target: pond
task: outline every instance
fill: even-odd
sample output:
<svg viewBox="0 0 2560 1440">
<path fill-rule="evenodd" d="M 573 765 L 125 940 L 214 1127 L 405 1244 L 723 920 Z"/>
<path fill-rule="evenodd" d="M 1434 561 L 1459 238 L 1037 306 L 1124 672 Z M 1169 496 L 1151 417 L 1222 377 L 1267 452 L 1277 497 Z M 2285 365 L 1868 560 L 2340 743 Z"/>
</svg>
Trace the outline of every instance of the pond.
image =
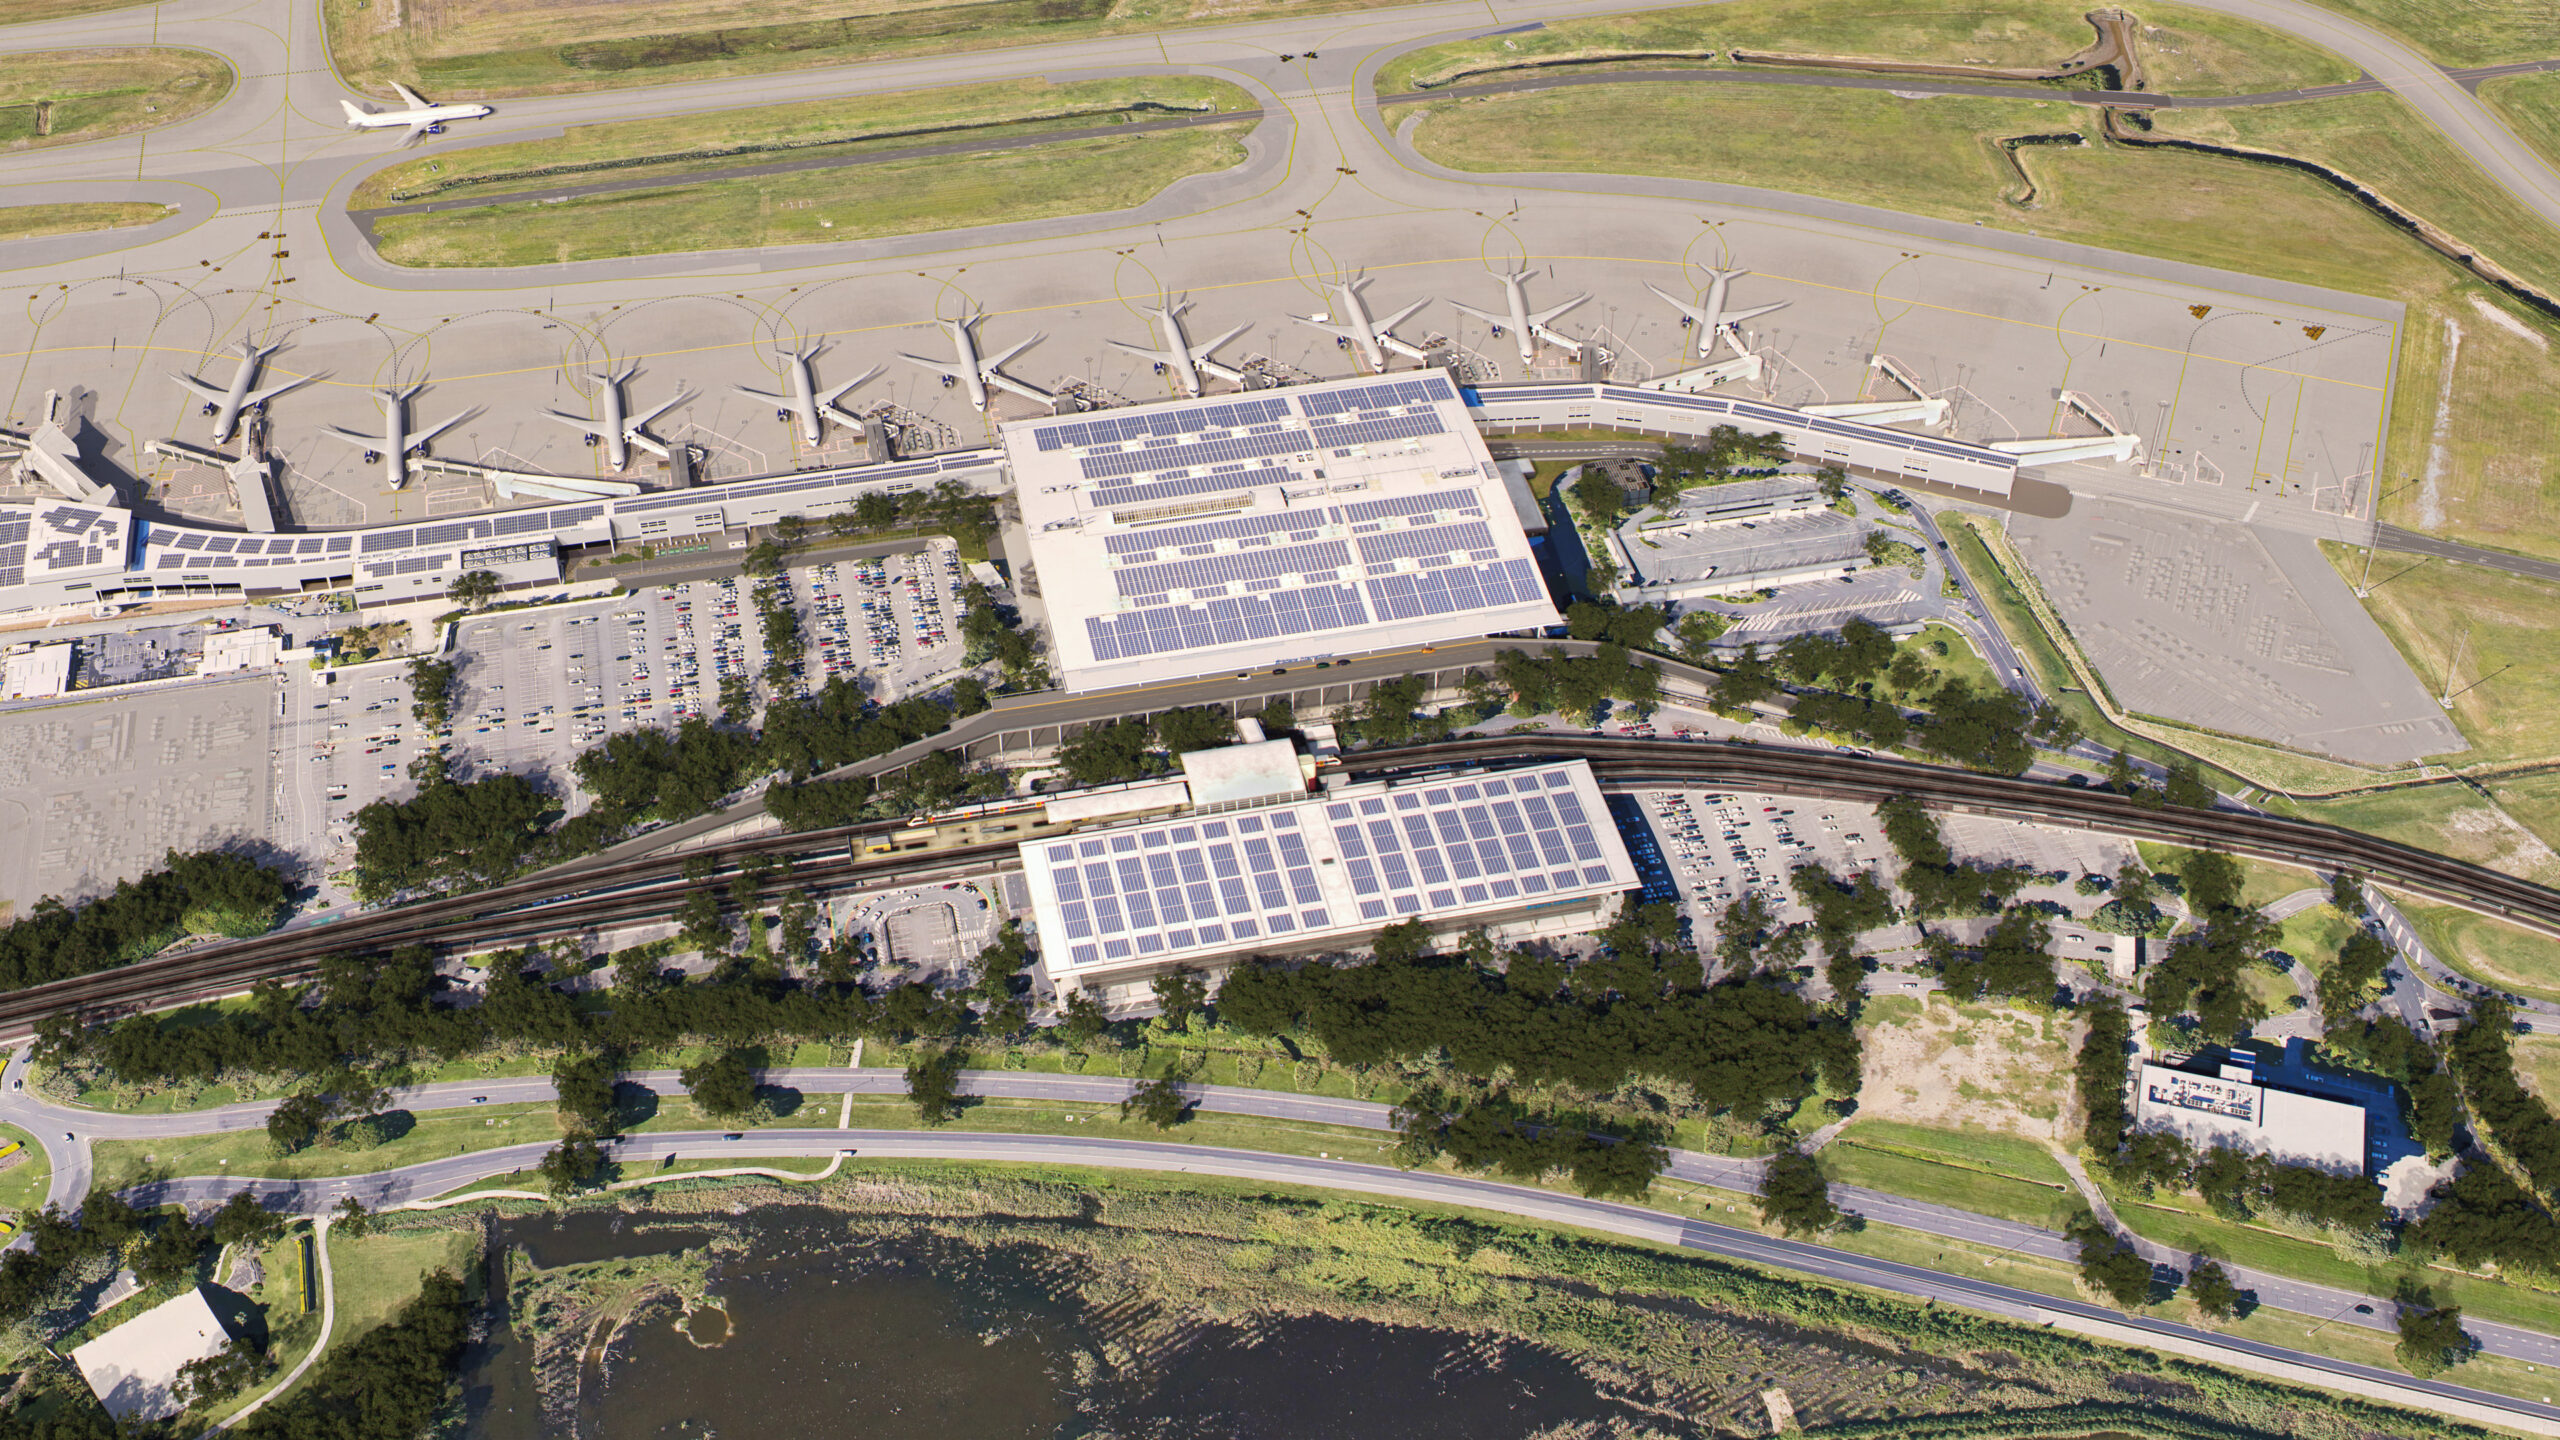
<svg viewBox="0 0 2560 1440">
<path fill-rule="evenodd" d="M 732 1222 L 746 1249 L 714 1267 L 713 1303 L 683 1317 L 671 1308 L 625 1330 L 608 1357 L 589 1356 L 575 1409 L 580 1436 L 756 1436 L 760 1440 L 1015 1440 L 1103 1433 L 1132 1437 L 1336 1437 L 1345 1440 L 1522 1436 L 1567 1422 L 1653 1419 L 1604 1393 L 1560 1354 L 1520 1343 L 1320 1316 L 1266 1316 L 1197 1324 L 1138 1364 L 1120 1346 L 1140 1317 L 1083 1305 L 1059 1279 L 1056 1256 L 1027 1246 L 989 1254 L 918 1233 L 892 1245 L 847 1236 L 840 1216 L 783 1209 Z M 526 1338 L 502 1331 L 466 1359 L 470 1436 L 491 1440 L 550 1440 Z M 706 1231 L 621 1228 L 615 1216 L 579 1215 L 564 1225 L 543 1216 L 500 1225 L 493 1255 L 520 1248 L 549 1265 L 662 1253 L 708 1239 Z"/>
</svg>

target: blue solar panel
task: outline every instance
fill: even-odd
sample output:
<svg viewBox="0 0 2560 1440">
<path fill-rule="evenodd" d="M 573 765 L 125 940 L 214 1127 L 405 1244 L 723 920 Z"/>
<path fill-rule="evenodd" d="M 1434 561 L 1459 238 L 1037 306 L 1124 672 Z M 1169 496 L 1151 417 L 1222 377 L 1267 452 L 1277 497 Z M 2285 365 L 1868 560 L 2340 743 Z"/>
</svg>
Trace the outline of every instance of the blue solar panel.
<svg viewBox="0 0 2560 1440">
<path fill-rule="evenodd" d="M 1108 552 L 1116 556 L 1142 554 L 1152 550 L 1208 544 L 1221 540 L 1248 540 L 1304 528 L 1311 522 L 1305 514 L 1282 513 L 1110 535 L 1104 538 Z"/>
<path fill-rule="evenodd" d="M 1406 558 L 1494 550 L 1495 542 L 1487 524 L 1474 522 L 1380 534 L 1361 538 L 1355 541 L 1363 563 L 1374 564 Z"/>
<path fill-rule="evenodd" d="M 1458 489 L 1386 500 L 1364 502 L 1342 507 L 1345 522 L 1358 523 L 1393 518 L 1408 517 L 1444 511 L 1481 512 L 1478 494 L 1472 489 Z"/>
<path fill-rule="evenodd" d="M 1079 459 L 1080 470 L 1085 479 L 1097 480 L 1293 454 L 1312 448 L 1304 433 L 1289 429 L 1273 433 L 1193 442 L 1139 450 L 1088 454 Z M 1125 502 L 1097 495 L 1098 503 L 1113 504 Z"/>
<path fill-rule="evenodd" d="M 1446 429 L 1435 411 L 1420 414 L 1317 428 L 1313 433 L 1317 445 L 1332 447 L 1351 447 L 1446 433 Z"/>
<path fill-rule="evenodd" d="M 1317 576 L 1330 580 L 1332 572 L 1352 563 L 1349 548 L 1341 541 L 1322 541 L 1313 544 L 1241 551 L 1198 559 L 1122 568 L 1113 572 L 1115 585 L 1123 597 L 1153 595 L 1176 589 L 1196 591 L 1208 587 L 1283 576 Z"/>
<path fill-rule="evenodd" d="M 1167 606 L 1086 619 L 1087 633 L 1097 659 L 1114 660 L 1364 625 L 1371 621 L 1368 610 L 1352 586 L 1324 585 L 1305 590 L 1284 590 L 1268 596 L 1249 595 L 1176 606 Z"/>
</svg>

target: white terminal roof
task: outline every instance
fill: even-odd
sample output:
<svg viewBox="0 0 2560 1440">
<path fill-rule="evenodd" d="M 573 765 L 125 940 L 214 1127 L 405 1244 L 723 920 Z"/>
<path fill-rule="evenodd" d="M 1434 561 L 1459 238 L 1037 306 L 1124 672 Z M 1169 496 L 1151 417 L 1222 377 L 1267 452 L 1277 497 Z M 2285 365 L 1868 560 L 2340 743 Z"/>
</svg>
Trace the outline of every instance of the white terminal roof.
<svg viewBox="0 0 2560 1440">
<path fill-rule="evenodd" d="M 1495 467 L 1448 377 L 1430 372 L 1407 378 L 1363 379 L 1007 425 L 1002 432 L 1067 689 L 1084 690 L 1542 627 L 1558 619 Z"/>
<path fill-rule="evenodd" d="M 2220 1145 L 2267 1155 L 2281 1161 L 2312 1164 L 2339 1171 L 2363 1172 L 2367 1162 L 2366 1111 L 2360 1105 L 2264 1086 L 2246 1078 L 2206 1076 L 2144 1062 L 2136 1099 L 2137 1125 L 2173 1131 L 2198 1148 Z"/>
<path fill-rule="evenodd" d="M 1203 807 L 1305 793 L 1307 782 L 1294 743 L 1284 738 L 1181 753 L 1178 759 L 1189 786 L 1191 804 Z"/>
<path fill-rule="evenodd" d="M 1372 783 L 1241 810 L 1146 820 L 1027 843 L 1021 849 L 1045 963 L 1055 974 L 1210 959 L 1259 948 L 1307 949 L 1424 914 L 1437 926 L 1631 890 L 1641 883 L 1586 762 L 1575 760 L 1485 774 Z"/>
</svg>

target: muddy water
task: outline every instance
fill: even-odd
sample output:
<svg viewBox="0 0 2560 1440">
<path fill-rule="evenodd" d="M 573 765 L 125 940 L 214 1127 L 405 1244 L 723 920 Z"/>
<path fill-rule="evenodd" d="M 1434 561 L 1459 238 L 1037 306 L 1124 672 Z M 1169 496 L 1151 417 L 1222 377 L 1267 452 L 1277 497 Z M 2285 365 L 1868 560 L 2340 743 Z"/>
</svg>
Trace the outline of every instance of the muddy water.
<svg viewBox="0 0 2560 1440">
<path fill-rule="evenodd" d="M 1515 1436 L 1574 1420 L 1638 1419 L 1554 1354 L 1530 1347 L 1352 1321 L 1304 1317 L 1194 1331 L 1177 1357 L 1133 1380 L 1097 1375 L 1091 1360 L 1123 1332 L 1127 1316 L 1091 1313 L 1041 1279 L 1049 1260 L 1035 1251 L 991 1256 L 945 1249 L 922 1236 L 896 1249 L 857 1244 L 816 1212 L 767 1212 L 741 1224 L 750 1248 L 714 1272 L 715 1310 L 665 1316 L 627 1332 L 601 1374 L 592 1368 L 577 1410 L 581 1436 L 756 1437 L 760 1440 L 1047 1440 L 1104 1431 L 1128 1437 L 1336 1437 L 1341 1440 Z M 474 1440 L 548 1440 L 525 1341 L 504 1332 L 466 1362 Z M 590 1216 L 559 1229 L 546 1219 L 499 1232 L 499 1250 L 522 1246 L 548 1264 L 668 1251 L 702 1235 L 616 1232 Z"/>
</svg>

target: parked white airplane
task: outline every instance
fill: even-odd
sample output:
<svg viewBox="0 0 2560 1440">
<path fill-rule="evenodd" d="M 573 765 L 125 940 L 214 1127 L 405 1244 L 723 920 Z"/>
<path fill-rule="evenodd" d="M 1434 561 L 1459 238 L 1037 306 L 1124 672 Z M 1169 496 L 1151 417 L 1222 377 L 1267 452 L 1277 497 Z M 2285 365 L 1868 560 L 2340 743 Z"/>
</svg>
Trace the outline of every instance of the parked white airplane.
<svg viewBox="0 0 2560 1440">
<path fill-rule="evenodd" d="M 790 369 L 793 391 L 787 397 L 740 386 L 734 387 L 737 393 L 775 404 L 780 418 L 797 420 L 804 443 L 814 447 L 823 441 L 825 423 L 829 420 L 859 430 L 863 425 L 859 417 L 835 407 L 834 402 L 846 393 L 882 373 L 878 366 L 823 394 L 816 392 L 808 363 L 826 348 L 823 344 L 790 354 Z"/>
<path fill-rule="evenodd" d="M 633 446 L 664 459 L 671 454 L 666 444 L 647 433 L 645 426 L 658 416 L 693 397 L 683 392 L 661 405 L 636 416 L 627 415 L 621 386 L 636 373 L 637 366 L 628 366 L 618 372 L 590 374 L 599 385 L 599 397 L 605 414 L 600 421 L 556 411 L 545 411 L 548 416 L 589 436 L 590 442 L 603 444 L 610 467 L 618 472 L 628 467 Z"/>
<path fill-rule="evenodd" d="M 404 85 L 394 83 L 393 87 L 410 108 L 399 110 L 378 110 L 346 100 L 341 101 L 349 126 L 359 130 L 400 128 L 407 130 L 401 142 L 405 147 L 428 135 L 442 133 L 444 122 L 454 120 L 486 117 L 493 113 L 493 107 L 483 104 L 433 105 Z"/>
<path fill-rule="evenodd" d="M 388 388 L 374 392 L 384 416 L 384 432 L 375 436 L 331 426 L 324 433 L 367 447 L 366 460 L 382 464 L 385 487 L 394 490 L 404 488 L 408 475 L 406 462 L 412 455 L 425 455 L 430 440 L 476 413 L 469 409 L 422 431 L 408 430 L 407 402 L 425 387 L 421 384 L 402 388 Z"/>
<path fill-rule="evenodd" d="M 1737 354 L 1745 352 L 1738 333 L 1739 324 L 1783 307 L 1790 302 L 1781 301 L 1736 311 L 1726 308 L 1730 282 L 1751 272 L 1739 268 L 1728 270 L 1708 269 L 1710 283 L 1702 305 L 1693 305 L 1649 283 L 1646 287 L 1681 313 L 1684 328 L 1694 325 L 1703 331 L 1698 352 L 1702 359 L 1710 357 L 1720 339 L 1731 342 Z"/>
<path fill-rule="evenodd" d="M 173 373 L 172 378 L 204 399 L 201 412 L 214 417 L 212 443 L 224 443 L 232 436 L 242 412 L 320 377 L 307 375 L 264 390 L 252 391 L 250 387 L 259 373 L 261 360 L 280 346 L 257 347 L 253 342 L 241 341 L 233 346 L 241 356 L 228 387 L 217 386 L 199 378 Z"/>
<path fill-rule="evenodd" d="M 1171 370 L 1187 394 L 1196 397 L 1205 392 L 1204 372 L 1242 385 L 1244 373 L 1220 364 L 1211 358 L 1214 351 L 1246 332 L 1250 325 L 1240 325 L 1206 343 L 1195 345 L 1190 342 L 1179 317 L 1189 308 L 1189 301 L 1180 301 L 1161 308 L 1140 307 L 1153 320 L 1162 349 L 1153 349 L 1114 340 L 1106 341 L 1116 349 L 1151 360 L 1159 372 Z"/>
<path fill-rule="evenodd" d="M 1427 297 L 1380 321 L 1372 321 L 1360 290 L 1368 281 L 1366 277 L 1329 285 L 1335 297 L 1335 308 L 1330 315 L 1291 318 L 1337 337 L 1338 343 L 1357 347 L 1375 372 L 1386 371 L 1389 351 L 1426 362 L 1428 353 L 1392 335 L 1393 328 L 1429 303 Z"/>
<path fill-rule="evenodd" d="M 981 317 L 973 314 L 965 318 L 941 322 L 948 333 L 957 356 L 953 362 L 946 362 L 906 353 L 901 358 L 942 376 L 944 385 L 963 385 L 973 406 L 982 411 L 988 409 L 991 386 L 1043 404 L 1052 403 L 1056 397 L 1002 373 L 1002 365 L 1044 337 L 1038 333 L 993 357 L 980 357 L 974 327 Z"/>
<path fill-rule="evenodd" d="M 1498 338 L 1507 326 L 1516 334 L 1519 353 L 1524 367 L 1535 361 L 1537 340 L 1547 340 L 1579 358 L 1585 343 L 1549 328 L 1553 319 L 1588 299 L 1587 292 L 1535 314 L 1528 311 L 1524 283 L 1530 272 L 1524 270 L 1499 276 L 1505 286 L 1508 305 L 1508 317 L 1501 316 L 1452 300 L 1453 307 L 1489 323 Z"/>
</svg>

